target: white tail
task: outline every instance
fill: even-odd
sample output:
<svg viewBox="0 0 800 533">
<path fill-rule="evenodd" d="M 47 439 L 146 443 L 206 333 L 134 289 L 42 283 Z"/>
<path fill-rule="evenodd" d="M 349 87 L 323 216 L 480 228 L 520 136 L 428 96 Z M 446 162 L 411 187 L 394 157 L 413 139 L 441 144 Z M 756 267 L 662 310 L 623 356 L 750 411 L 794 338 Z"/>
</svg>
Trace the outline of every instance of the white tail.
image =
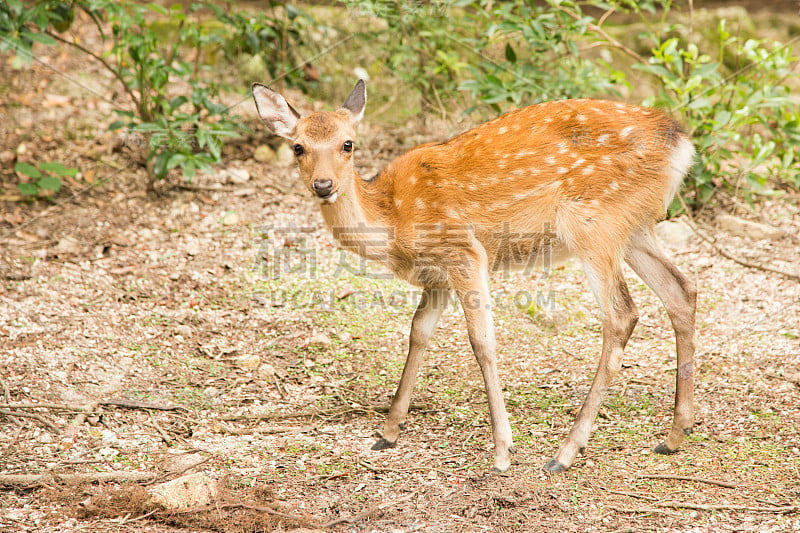
<svg viewBox="0 0 800 533">
<path fill-rule="evenodd" d="M 580 259 L 603 316 L 603 344 L 597 375 L 565 443 L 544 469 L 553 472 L 566 470 L 587 444 L 591 426 L 610 383 L 621 368 L 621 355 L 639 317 L 620 269 L 624 260 L 664 302 L 675 331 L 677 352 L 677 387 L 673 425 L 665 441 L 654 449 L 659 453 L 673 453 L 693 427 L 693 369 L 696 290 L 662 252 L 654 238 L 653 225 L 664 215 L 692 161 L 694 148 L 677 123 L 659 111 L 613 102 L 586 99 L 550 102 L 515 110 L 444 142 L 421 145 L 398 158 L 377 176 L 362 180 L 353 169 L 354 129 L 366 107 L 366 85 L 360 80 L 340 110 L 314 113 L 302 118 L 280 95 L 257 83 L 252 88 L 259 114 L 270 130 L 291 140 L 303 182 L 319 201 L 325 222 L 343 247 L 387 264 L 398 276 L 425 289 L 411 325 L 409 354 L 380 439 L 372 449 L 395 447 L 407 411 L 421 357 L 452 290 L 463 304 L 469 338 L 485 381 L 495 445 L 494 469 L 507 470 L 514 450 L 495 360 L 495 342 L 488 273 L 502 268 L 527 267 L 549 254 L 555 261 L 572 255 Z M 376 239 L 374 228 L 386 229 L 383 239 Z"/>
</svg>

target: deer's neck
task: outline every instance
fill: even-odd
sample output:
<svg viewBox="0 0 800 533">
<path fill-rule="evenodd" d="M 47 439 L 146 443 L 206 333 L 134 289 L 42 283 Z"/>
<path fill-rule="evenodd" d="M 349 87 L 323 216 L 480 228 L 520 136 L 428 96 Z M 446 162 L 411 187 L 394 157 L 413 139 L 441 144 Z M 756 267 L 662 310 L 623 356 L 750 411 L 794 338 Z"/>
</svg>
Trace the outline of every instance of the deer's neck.
<svg viewBox="0 0 800 533">
<path fill-rule="evenodd" d="M 334 203 L 321 204 L 321 213 L 328 228 L 342 247 L 370 259 L 385 261 L 386 254 L 394 225 L 392 209 L 393 199 L 393 190 L 391 176 L 384 171 L 373 179 L 367 181 L 363 180 L 356 174 L 340 187 L 338 197 Z"/>
</svg>

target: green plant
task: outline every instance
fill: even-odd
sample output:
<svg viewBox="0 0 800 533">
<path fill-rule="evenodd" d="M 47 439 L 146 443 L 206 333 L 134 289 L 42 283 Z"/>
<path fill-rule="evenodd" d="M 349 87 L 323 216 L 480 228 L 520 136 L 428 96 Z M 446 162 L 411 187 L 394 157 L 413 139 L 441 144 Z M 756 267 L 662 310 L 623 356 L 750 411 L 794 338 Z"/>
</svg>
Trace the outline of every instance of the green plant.
<svg viewBox="0 0 800 533">
<path fill-rule="evenodd" d="M 593 18 L 580 14 L 579 6 L 573 2 L 549 1 L 547 6 L 525 1 L 503 2 L 481 1 L 473 2 L 471 19 L 484 29 L 471 39 L 471 47 L 479 55 L 470 67 L 471 78 L 461 83 L 460 89 L 468 91 L 478 100 L 491 106 L 496 112 L 504 111 L 510 106 L 519 107 L 542 101 L 568 98 L 615 94 L 618 85 L 626 83 L 624 75 L 602 60 L 584 58 L 579 49 L 579 43 L 592 35 L 591 25 Z"/>
<path fill-rule="evenodd" d="M 222 89 L 218 69 L 214 69 L 218 55 L 225 51 L 245 51 L 279 56 L 278 68 L 288 69 L 288 63 L 296 59 L 293 45 L 301 38 L 301 33 L 292 25 L 299 12 L 287 6 L 283 11 L 289 16 L 279 15 L 275 8 L 278 2 L 270 3 L 273 17 L 263 12 L 252 14 L 221 7 L 213 2 L 194 2 L 185 7 L 180 3 L 165 7 L 159 3 L 141 3 L 133 1 L 86 0 L 26 2 L 10 0 L 0 5 L 0 51 L 10 50 L 30 62 L 34 43 L 50 46 L 63 42 L 98 62 L 111 74 L 130 100 L 129 107 L 114 110 L 121 118 L 110 125 L 111 129 L 127 128 L 128 132 L 145 135 L 147 167 L 153 178 L 164 178 L 172 168 L 180 168 L 186 178 L 191 178 L 197 170 L 219 162 L 224 140 L 247 130 L 239 119 L 217 100 Z M 82 10 L 96 22 L 103 45 L 94 50 L 62 33 L 69 29 L 76 10 Z M 296 79 L 296 72 L 292 69 L 290 79 Z"/>
<path fill-rule="evenodd" d="M 29 181 L 19 183 L 17 186 L 21 194 L 28 196 L 39 196 L 50 197 L 55 193 L 59 191 L 62 185 L 62 178 L 67 177 L 74 177 L 78 172 L 78 168 L 67 168 L 62 163 L 56 162 L 42 162 L 35 166 L 28 163 L 18 162 L 15 166 L 16 173 L 27 177 Z"/>
<path fill-rule="evenodd" d="M 464 38 L 469 26 L 464 22 L 464 12 L 459 8 L 470 3 L 463 1 L 406 2 L 395 0 L 351 0 L 346 3 L 350 9 L 359 14 L 372 17 L 379 21 L 365 26 L 376 29 L 362 30 L 362 36 L 372 43 L 380 61 L 399 77 L 406 86 L 415 89 L 418 94 L 422 111 L 445 111 L 445 107 L 456 99 L 460 73 L 466 69 L 467 65 L 463 58 L 463 47 L 470 45 Z"/>
<path fill-rule="evenodd" d="M 698 156 L 693 172 L 687 181 L 688 189 L 683 193 L 694 206 L 705 204 L 720 187 L 743 194 L 750 201 L 753 194 L 768 192 L 770 178 L 785 181 L 796 187 L 800 185 L 800 172 L 795 161 L 800 147 L 800 114 L 792 102 L 786 80 L 797 75 L 794 70 L 797 60 L 790 47 L 779 43 L 751 39 L 743 40 L 730 34 L 722 20 L 717 29 L 719 60 L 715 61 L 694 44 L 684 44 L 676 37 L 658 42 L 648 63 L 634 66 L 654 75 L 660 86 L 659 94 L 645 101 L 645 105 L 662 107 L 682 116 L 685 127 L 697 146 Z M 744 60 L 744 66 L 729 73 L 724 65 L 724 54 L 731 51 Z M 681 207 L 677 200 L 670 208 L 673 212 Z"/>
</svg>

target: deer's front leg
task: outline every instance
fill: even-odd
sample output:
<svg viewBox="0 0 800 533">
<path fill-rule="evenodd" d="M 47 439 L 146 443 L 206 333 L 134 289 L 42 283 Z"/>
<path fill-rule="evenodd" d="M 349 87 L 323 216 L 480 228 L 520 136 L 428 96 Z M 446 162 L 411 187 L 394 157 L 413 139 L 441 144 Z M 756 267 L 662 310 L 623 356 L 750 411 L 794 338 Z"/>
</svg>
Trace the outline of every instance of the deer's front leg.
<svg viewBox="0 0 800 533">
<path fill-rule="evenodd" d="M 511 462 L 511 455 L 514 451 L 511 428 L 504 401 L 497 369 L 495 349 L 496 345 L 487 272 L 484 262 L 481 269 L 461 279 L 455 284 L 457 293 L 462 305 L 465 315 L 470 343 L 482 373 L 487 395 L 495 447 L 494 470 L 502 472 L 509 469 Z"/>
<path fill-rule="evenodd" d="M 380 450 L 396 446 L 400 431 L 408 413 L 411 395 L 424 351 L 443 311 L 448 302 L 450 293 L 450 289 L 435 289 L 425 288 L 412 321 L 410 334 L 408 355 L 398 388 L 393 399 L 381 438 L 372 446 L 372 450 Z"/>
</svg>

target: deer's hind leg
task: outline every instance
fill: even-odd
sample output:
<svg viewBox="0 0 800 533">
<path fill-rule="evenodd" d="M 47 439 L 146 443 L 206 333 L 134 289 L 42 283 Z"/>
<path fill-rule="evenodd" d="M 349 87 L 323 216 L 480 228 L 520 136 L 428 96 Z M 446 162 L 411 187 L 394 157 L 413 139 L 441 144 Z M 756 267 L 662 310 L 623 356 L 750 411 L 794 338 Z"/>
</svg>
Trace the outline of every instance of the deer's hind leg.
<svg viewBox="0 0 800 533">
<path fill-rule="evenodd" d="M 600 306 L 603 324 L 603 341 L 601 355 L 597 371 L 589 392 L 581 408 L 566 440 L 555 457 L 544 466 L 545 471 L 558 472 L 567 470 L 573 463 L 578 453 L 582 453 L 587 444 L 592 425 L 599 410 L 609 386 L 620 370 L 623 350 L 633 330 L 638 319 L 637 311 L 618 263 L 609 257 L 603 261 L 591 261 L 584 258 L 583 265 L 591 286 Z"/>
<path fill-rule="evenodd" d="M 633 234 L 626 251 L 626 261 L 637 274 L 656 294 L 664 304 L 675 331 L 677 360 L 676 391 L 674 414 L 672 427 L 666 439 L 653 450 L 657 453 L 666 454 L 675 452 L 686 435 L 691 433 L 694 420 L 693 389 L 694 334 L 695 330 L 696 290 L 694 283 L 683 275 L 666 256 L 661 250 L 653 234 L 652 228 L 643 228 Z"/>
</svg>

